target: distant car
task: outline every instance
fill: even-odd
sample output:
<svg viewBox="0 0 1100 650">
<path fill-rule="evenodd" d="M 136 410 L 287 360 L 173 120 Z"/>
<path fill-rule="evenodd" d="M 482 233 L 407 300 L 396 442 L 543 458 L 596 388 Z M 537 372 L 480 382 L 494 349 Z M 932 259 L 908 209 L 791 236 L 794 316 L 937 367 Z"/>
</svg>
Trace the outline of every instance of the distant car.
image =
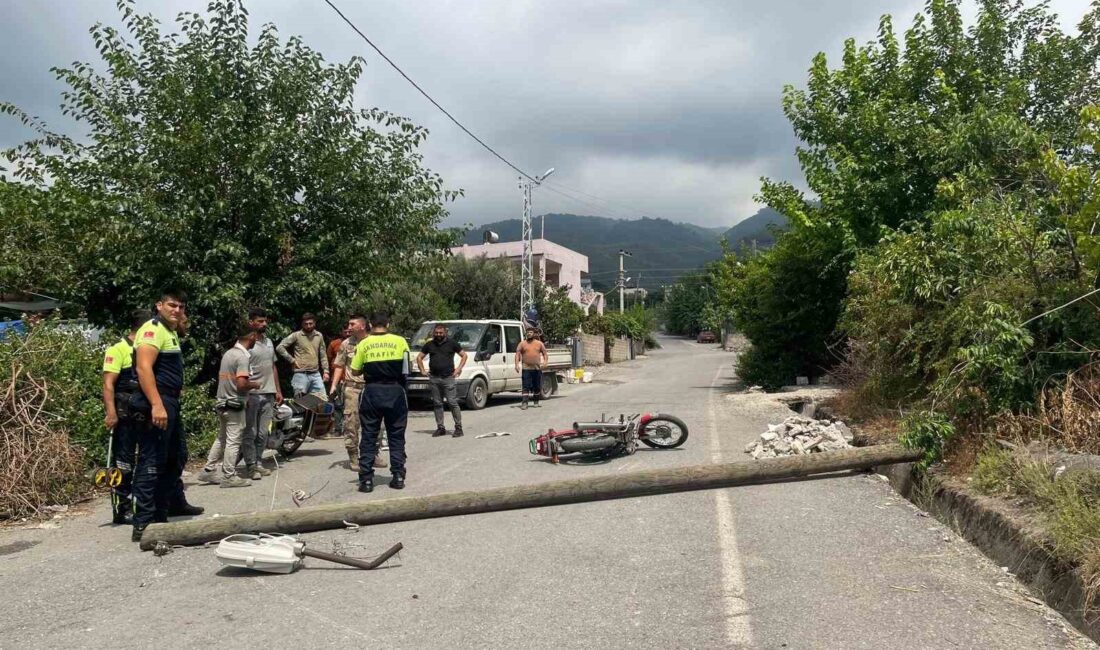
<svg viewBox="0 0 1100 650">
<path fill-rule="evenodd" d="M 716 343 L 717 338 L 714 332 L 709 330 L 702 330 L 697 336 L 697 343 Z"/>
</svg>

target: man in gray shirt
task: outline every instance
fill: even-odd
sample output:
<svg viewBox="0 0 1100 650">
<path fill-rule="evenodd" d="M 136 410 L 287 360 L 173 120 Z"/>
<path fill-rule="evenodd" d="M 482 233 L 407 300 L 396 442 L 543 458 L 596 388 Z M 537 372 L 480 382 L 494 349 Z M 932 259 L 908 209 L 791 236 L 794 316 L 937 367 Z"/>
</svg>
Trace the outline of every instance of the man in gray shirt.
<svg viewBox="0 0 1100 650">
<path fill-rule="evenodd" d="M 291 382 L 295 395 L 314 394 L 323 399 L 328 399 L 325 383 L 329 380 L 329 368 L 324 339 L 320 332 L 316 331 L 316 317 L 311 313 L 305 313 L 301 319 L 301 328 L 284 338 L 276 348 L 278 355 L 292 365 L 293 373 Z"/>
<path fill-rule="evenodd" d="M 247 421 L 243 444 L 244 448 L 243 455 L 246 466 L 246 475 L 255 481 L 271 474 L 271 470 L 262 465 L 263 454 L 266 449 L 273 419 L 275 406 L 282 403 L 283 399 L 275 359 L 275 344 L 265 335 L 268 324 L 268 313 L 262 309 L 252 309 L 249 313 L 249 326 L 256 335 L 256 339 L 251 349 L 249 362 L 250 380 L 259 385 L 249 393 L 246 412 Z"/>
<path fill-rule="evenodd" d="M 249 350 L 255 340 L 256 333 L 245 322 L 239 326 L 235 345 L 223 354 L 219 368 L 218 385 L 215 404 L 219 422 L 218 434 L 208 454 L 207 464 L 197 478 L 204 483 L 219 483 L 224 488 L 249 486 L 251 482 L 236 476 L 236 465 L 240 457 L 246 421 L 246 403 L 249 390 L 260 386 L 257 382 L 250 381 Z M 219 478 L 218 470 L 219 465 L 221 470 Z"/>
</svg>

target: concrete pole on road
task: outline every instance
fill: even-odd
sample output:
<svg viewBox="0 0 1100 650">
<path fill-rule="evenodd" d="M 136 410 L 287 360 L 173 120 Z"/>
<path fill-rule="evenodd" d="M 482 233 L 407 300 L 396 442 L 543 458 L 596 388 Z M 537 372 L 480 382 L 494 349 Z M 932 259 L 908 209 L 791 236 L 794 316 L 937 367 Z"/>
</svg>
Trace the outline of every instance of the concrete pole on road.
<svg viewBox="0 0 1100 650">
<path fill-rule="evenodd" d="M 786 457 L 667 468 L 571 479 L 543 483 L 425 496 L 334 503 L 283 510 L 224 515 L 220 517 L 149 524 L 139 544 L 142 550 L 152 550 L 158 543 L 193 545 L 221 539 L 232 534 L 251 532 L 305 532 L 346 527 L 348 522 L 364 526 L 424 519 L 721 488 L 850 470 L 860 470 L 882 465 L 917 461 L 923 452 L 894 443 Z"/>
</svg>

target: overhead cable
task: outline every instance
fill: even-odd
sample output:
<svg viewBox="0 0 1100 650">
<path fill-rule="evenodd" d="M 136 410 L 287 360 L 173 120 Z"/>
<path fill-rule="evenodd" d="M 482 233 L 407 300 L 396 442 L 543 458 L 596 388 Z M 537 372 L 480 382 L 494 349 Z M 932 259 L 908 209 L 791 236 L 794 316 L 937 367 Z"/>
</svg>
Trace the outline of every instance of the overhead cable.
<svg viewBox="0 0 1100 650">
<path fill-rule="evenodd" d="M 361 31 L 331 0 L 324 0 L 341 18 L 347 24 L 373 49 L 392 67 L 414 87 L 421 94 L 464 132 L 481 146 L 511 168 L 529 180 L 535 181 L 536 179 L 521 169 L 491 147 L 459 121 L 407 74 Z"/>
</svg>

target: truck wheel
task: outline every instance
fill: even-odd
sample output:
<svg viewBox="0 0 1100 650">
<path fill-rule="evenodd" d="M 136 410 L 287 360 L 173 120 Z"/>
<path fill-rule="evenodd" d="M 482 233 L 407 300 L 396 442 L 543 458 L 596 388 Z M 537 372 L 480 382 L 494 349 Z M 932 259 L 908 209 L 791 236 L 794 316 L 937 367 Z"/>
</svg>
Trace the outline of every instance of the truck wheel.
<svg viewBox="0 0 1100 650">
<path fill-rule="evenodd" d="M 540 394 L 540 399 L 547 399 L 552 395 L 557 392 L 557 378 L 556 374 L 547 374 L 543 376 Z"/>
<path fill-rule="evenodd" d="M 476 377 L 471 382 L 466 400 L 466 405 L 469 410 L 479 410 L 485 407 L 487 403 L 489 395 L 486 381 L 481 377 Z"/>
</svg>

